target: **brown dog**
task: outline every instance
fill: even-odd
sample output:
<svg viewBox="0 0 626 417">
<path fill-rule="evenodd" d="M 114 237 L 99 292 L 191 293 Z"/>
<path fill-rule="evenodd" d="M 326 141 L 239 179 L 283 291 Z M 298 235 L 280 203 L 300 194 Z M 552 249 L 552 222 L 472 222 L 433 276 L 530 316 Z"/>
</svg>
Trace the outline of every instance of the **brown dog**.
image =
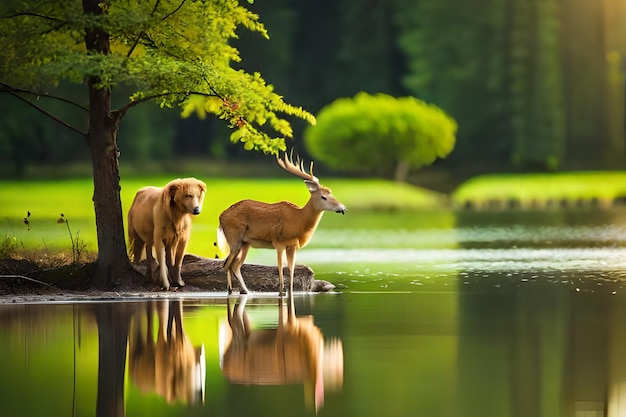
<svg viewBox="0 0 626 417">
<path fill-rule="evenodd" d="M 137 192 L 128 214 L 128 229 L 129 243 L 135 263 L 141 260 L 144 247 L 147 261 L 146 277 L 153 279 L 152 265 L 154 264 L 153 247 L 158 264 L 160 283 L 164 289 L 169 289 L 170 285 L 185 286 L 180 274 L 182 262 L 191 232 L 191 215 L 197 215 L 201 212 L 206 190 L 205 183 L 194 178 L 174 179 L 163 188 L 149 186 L 141 189 Z"/>
<path fill-rule="evenodd" d="M 155 301 L 147 303 L 145 312 L 138 314 L 133 318 L 129 338 L 129 368 L 130 378 L 139 389 L 144 392 L 155 392 L 166 399 L 168 403 L 181 402 L 189 404 L 193 403 L 204 402 L 204 394 L 206 374 L 205 354 L 204 345 L 194 346 L 190 338 L 185 332 L 183 324 L 183 309 L 181 300 L 171 300 L 167 301 Z M 156 311 L 158 319 L 157 337 L 155 342 L 153 322 Z"/>
</svg>

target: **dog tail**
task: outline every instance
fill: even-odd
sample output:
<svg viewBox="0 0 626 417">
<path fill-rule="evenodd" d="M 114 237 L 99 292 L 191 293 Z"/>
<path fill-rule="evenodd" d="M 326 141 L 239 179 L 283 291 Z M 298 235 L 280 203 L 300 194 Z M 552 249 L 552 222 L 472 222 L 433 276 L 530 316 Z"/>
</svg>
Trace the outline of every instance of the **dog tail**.
<svg viewBox="0 0 626 417">
<path fill-rule="evenodd" d="M 230 248 L 222 228 L 221 224 L 217 231 L 217 243 L 216 241 L 217 257 L 220 258 L 224 258 L 228 256 L 230 252 Z"/>
<path fill-rule="evenodd" d="M 127 232 L 128 234 L 128 243 L 127 252 L 129 256 L 129 258 L 131 262 L 135 261 L 134 258 L 134 253 L 135 243 L 134 232 L 132 227 L 129 223 Z"/>
<path fill-rule="evenodd" d="M 133 228 L 129 225 L 128 236 L 128 241 L 129 243 L 127 248 L 130 260 L 136 263 L 140 261 L 142 257 L 143 250 L 145 246 L 145 242 L 141 239 Z"/>
<path fill-rule="evenodd" d="M 135 243 L 134 239 L 130 236 L 129 237 L 128 245 L 127 249 L 127 253 L 131 262 L 134 262 L 134 249 Z"/>
</svg>

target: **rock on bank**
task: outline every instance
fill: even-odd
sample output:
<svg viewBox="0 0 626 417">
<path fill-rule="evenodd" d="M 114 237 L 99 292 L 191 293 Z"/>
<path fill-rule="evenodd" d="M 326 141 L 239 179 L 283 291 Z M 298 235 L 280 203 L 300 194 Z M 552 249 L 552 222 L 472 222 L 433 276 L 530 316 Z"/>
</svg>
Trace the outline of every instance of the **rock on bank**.
<svg viewBox="0 0 626 417">
<path fill-rule="evenodd" d="M 183 261 L 181 275 L 187 286 L 182 291 L 195 289 L 210 292 L 225 292 L 227 287 L 226 275 L 223 269 L 223 260 L 206 258 L 191 254 L 186 254 Z M 276 266 L 271 266 L 251 264 L 243 264 L 242 269 L 242 274 L 249 290 L 256 292 L 277 292 L 279 283 L 278 270 Z M 334 289 L 334 285 L 326 281 L 315 279 L 313 270 L 309 267 L 304 265 L 296 265 L 294 277 L 294 291 L 319 292 Z M 145 274 L 146 267 L 144 262 L 135 267 L 140 273 Z M 284 271 L 285 286 L 289 285 L 289 271 L 285 266 Z M 240 288 L 237 279 L 233 277 L 233 286 L 235 293 Z"/>
</svg>

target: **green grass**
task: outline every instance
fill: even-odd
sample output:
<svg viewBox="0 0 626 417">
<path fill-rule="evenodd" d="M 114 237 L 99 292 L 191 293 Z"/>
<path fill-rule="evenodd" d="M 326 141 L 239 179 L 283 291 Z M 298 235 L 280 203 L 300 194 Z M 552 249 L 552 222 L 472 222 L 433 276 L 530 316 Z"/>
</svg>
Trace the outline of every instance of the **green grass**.
<svg viewBox="0 0 626 417">
<path fill-rule="evenodd" d="M 476 204 L 482 204 L 490 200 L 519 200 L 522 204 L 540 200 L 544 201 L 551 200 L 556 201 L 564 199 L 569 200 L 588 200 L 595 199 L 609 202 L 626 196 L 626 172 L 569 172 L 571 173 L 521 174 L 484 175 L 473 178 L 462 184 L 452 195 L 453 201 L 458 204 L 469 202 Z"/>
<path fill-rule="evenodd" d="M 93 187 L 91 178 L 53 181 L 0 181 L 0 237 L 8 248 L 22 252 L 27 249 L 37 248 L 52 252 L 64 251 L 71 260 L 71 243 L 66 224 L 56 223 L 62 212 L 68 221 L 74 237 L 78 236 L 87 245 L 87 250 L 93 252 L 97 250 L 95 220 L 92 199 Z M 299 205 L 304 205 L 310 196 L 302 182 L 293 178 L 279 179 L 253 179 L 199 178 L 207 183 L 207 192 L 202 213 L 195 218 L 188 251 L 202 256 L 213 257 L 215 253 L 214 243 L 219 214 L 233 203 L 246 198 L 270 202 L 287 200 Z M 418 210 L 439 208 L 444 200 L 441 195 L 404 184 L 380 180 L 360 180 L 330 179 L 322 183 L 332 188 L 334 195 L 347 206 L 350 212 L 373 210 Z M 137 189 L 147 185 L 163 186 L 175 177 L 169 176 L 123 178 L 121 195 L 124 219 Z M 30 231 L 22 220 L 30 212 Z"/>
</svg>

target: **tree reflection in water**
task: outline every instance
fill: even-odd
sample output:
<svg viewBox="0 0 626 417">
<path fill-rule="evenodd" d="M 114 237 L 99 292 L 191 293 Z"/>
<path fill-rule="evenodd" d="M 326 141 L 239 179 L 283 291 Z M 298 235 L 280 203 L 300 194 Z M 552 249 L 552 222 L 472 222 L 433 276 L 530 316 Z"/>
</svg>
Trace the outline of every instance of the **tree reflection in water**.
<svg viewBox="0 0 626 417">
<path fill-rule="evenodd" d="M 127 344 L 129 326 L 133 311 L 133 304 L 100 303 L 95 305 L 95 313 L 98 329 L 98 340 L 99 344 L 98 355 L 98 388 L 97 393 L 96 416 L 101 417 L 119 417 L 124 416 L 124 380 Z"/>
</svg>

